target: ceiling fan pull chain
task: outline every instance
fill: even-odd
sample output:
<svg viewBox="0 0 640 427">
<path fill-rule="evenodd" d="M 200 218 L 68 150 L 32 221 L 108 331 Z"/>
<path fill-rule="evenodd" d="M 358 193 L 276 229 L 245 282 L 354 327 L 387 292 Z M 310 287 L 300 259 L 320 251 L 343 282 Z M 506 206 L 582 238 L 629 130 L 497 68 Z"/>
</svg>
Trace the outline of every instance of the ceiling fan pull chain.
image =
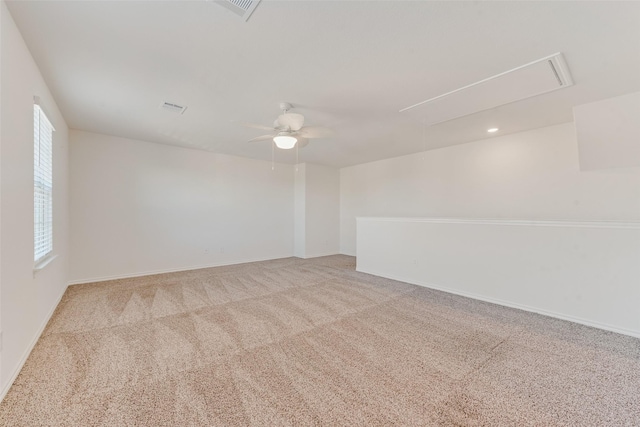
<svg viewBox="0 0 640 427">
<path fill-rule="evenodd" d="M 275 143 L 272 139 L 272 144 L 271 142 L 272 148 L 271 152 L 272 156 L 272 161 L 271 170 L 273 171 L 275 170 L 274 155 L 274 149 Z"/>
</svg>

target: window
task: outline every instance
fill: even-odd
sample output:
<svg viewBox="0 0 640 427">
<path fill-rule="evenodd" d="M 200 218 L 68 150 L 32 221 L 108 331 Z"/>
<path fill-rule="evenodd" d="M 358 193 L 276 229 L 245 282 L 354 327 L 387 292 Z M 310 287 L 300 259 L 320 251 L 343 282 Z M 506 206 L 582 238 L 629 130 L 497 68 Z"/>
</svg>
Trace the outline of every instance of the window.
<svg viewBox="0 0 640 427">
<path fill-rule="evenodd" d="M 51 254 L 53 247 L 53 214 L 52 204 L 53 200 L 52 177 L 52 134 L 55 130 L 39 105 L 35 104 L 34 109 L 34 259 L 36 263 Z"/>
</svg>

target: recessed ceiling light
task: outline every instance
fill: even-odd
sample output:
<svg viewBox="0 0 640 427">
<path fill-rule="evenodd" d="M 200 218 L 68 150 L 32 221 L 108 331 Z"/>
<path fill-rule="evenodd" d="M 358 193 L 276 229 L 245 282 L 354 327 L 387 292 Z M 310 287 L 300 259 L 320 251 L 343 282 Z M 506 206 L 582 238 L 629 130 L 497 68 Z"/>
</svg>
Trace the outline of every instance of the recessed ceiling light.
<svg viewBox="0 0 640 427">
<path fill-rule="evenodd" d="M 489 128 L 487 131 L 487 132 L 492 133 L 494 133 L 498 131 L 500 129 L 496 128 Z"/>
</svg>

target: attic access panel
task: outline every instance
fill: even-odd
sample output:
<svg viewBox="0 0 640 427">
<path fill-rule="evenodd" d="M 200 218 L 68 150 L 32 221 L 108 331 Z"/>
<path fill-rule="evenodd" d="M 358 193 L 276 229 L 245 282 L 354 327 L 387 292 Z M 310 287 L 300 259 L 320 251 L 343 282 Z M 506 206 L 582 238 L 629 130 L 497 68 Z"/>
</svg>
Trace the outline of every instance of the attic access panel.
<svg viewBox="0 0 640 427">
<path fill-rule="evenodd" d="M 552 55 L 474 83 L 405 108 L 400 111 L 427 125 L 432 125 L 472 114 L 563 88 L 572 86 L 573 82 L 567 66 L 561 53 Z"/>
</svg>

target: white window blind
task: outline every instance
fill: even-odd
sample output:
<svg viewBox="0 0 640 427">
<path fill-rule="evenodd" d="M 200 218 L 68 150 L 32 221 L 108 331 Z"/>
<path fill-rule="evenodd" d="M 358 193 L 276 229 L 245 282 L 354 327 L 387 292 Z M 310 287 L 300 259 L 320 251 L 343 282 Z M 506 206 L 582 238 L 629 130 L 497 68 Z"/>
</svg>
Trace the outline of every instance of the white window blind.
<svg viewBox="0 0 640 427">
<path fill-rule="evenodd" d="M 36 263 L 51 253 L 53 248 L 53 214 L 52 204 L 53 200 L 52 163 L 52 135 L 54 128 L 40 107 L 35 103 L 34 108 L 34 259 Z"/>
</svg>

